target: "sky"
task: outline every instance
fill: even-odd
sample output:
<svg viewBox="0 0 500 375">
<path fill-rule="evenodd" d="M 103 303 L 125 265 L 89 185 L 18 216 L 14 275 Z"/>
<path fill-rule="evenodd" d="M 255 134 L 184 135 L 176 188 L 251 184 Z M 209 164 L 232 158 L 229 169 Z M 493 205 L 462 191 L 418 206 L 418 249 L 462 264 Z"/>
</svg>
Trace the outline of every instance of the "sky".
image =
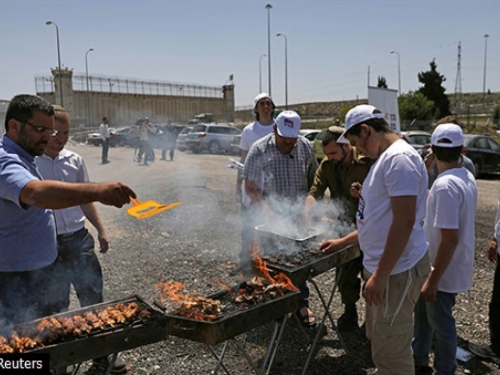
<svg viewBox="0 0 500 375">
<path fill-rule="evenodd" d="M 35 93 L 35 76 L 50 76 L 50 69 L 57 66 L 56 27 L 44 24 L 49 20 L 55 22 L 59 28 L 61 63 L 78 74 L 85 74 L 85 55 L 89 48 L 95 49 L 88 54 L 89 74 L 104 75 L 143 80 L 214 86 L 221 86 L 227 83 L 231 74 L 234 78 L 236 107 L 251 107 L 262 80 L 262 91 L 269 92 L 267 56 L 269 34 L 271 57 L 271 94 L 277 105 L 284 105 L 288 82 L 288 103 L 323 102 L 367 98 L 367 85 L 377 86 L 377 76 L 385 77 L 390 89 L 399 89 L 398 69 L 402 94 L 421 87 L 417 77 L 419 72 L 428 71 L 430 62 L 435 58 L 438 72 L 445 76 L 446 93 L 454 93 L 457 81 L 458 46 L 461 42 L 461 92 L 483 92 L 485 57 L 486 52 L 486 90 L 500 92 L 500 0 L 323 0 L 158 0 L 154 1 L 94 0 L 81 1 L 73 0 L 46 1 L 0 0 L 0 100 L 8 100 L 19 93 Z M 266 4 L 271 4 L 273 9 L 266 9 Z"/>
</svg>

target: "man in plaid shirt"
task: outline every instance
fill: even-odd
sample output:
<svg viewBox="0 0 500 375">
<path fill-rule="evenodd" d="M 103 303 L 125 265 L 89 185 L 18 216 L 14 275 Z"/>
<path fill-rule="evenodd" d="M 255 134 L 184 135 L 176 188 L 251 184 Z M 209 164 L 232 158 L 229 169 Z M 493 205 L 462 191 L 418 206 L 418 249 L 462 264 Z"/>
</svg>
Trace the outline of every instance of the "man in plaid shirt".
<svg viewBox="0 0 500 375">
<path fill-rule="evenodd" d="M 293 207 L 303 206 L 314 177 L 318 164 L 311 147 L 306 139 L 298 135 L 301 123 L 300 117 L 293 111 L 284 111 L 278 116 L 272 133 L 255 142 L 249 150 L 242 175 L 245 182 L 245 189 L 253 205 L 274 216 L 292 218 L 296 220 L 301 216 L 294 213 Z M 315 318 L 308 306 L 309 291 L 306 283 L 299 286 L 301 293 L 301 300 L 298 313 L 304 325 L 310 327 L 316 324 Z"/>
</svg>

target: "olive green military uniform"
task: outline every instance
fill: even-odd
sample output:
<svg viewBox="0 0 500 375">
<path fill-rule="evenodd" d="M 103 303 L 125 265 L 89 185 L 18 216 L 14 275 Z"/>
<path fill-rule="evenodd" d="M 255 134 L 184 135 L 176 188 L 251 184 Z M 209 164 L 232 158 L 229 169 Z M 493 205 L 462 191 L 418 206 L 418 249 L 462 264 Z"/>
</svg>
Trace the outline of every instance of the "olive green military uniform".
<svg viewBox="0 0 500 375">
<path fill-rule="evenodd" d="M 340 199 L 344 204 L 346 209 L 345 214 L 339 219 L 349 222 L 355 223 L 355 216 L 359 199 L 351 196 L 350 191 L 352 182 L 358 182 L 362 183 L 367 175 L 374 161 L 362 155 L 358 154 L 356 148 L 353 148 L 353 160 L 348 167 L 329 161 L 326 156 L 322 161 L 316 172 L 313 184 L 308 193 L 318 201 L 322 199 L 326 190 L 329 188 L 331 199 Z M 358 275 L 363 270 L 362 261 L 362 256 L 357 258 L 341 266 L 342 271 L 339 283 L 339 287 L 343 304 L 355 304 L 359 299 L 360 295 L 361 281 Z"/>
</svg>

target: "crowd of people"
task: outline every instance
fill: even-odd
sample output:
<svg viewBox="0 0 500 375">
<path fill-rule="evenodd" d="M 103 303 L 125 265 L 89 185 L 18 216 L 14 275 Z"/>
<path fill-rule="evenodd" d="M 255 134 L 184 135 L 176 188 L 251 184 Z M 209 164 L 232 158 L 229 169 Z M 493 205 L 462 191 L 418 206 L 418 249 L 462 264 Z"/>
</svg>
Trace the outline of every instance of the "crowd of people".
<svg viewBox="0 0 500 375">
<path fill-rule="evenodd" d="M 303 213 L 293 224 L 306 225 L 313 219 L 315 208 L 328 191 L 333 204 L 344 207 L 338 220 L 358 229 L 342 237 L 326 240 L 320 245 L 323 253 L 331 253 L 351 245 L 361 247 L 361 256 L 341 266 L 339 287 L 344 310 L 337 327 L 344 332 L 358 328 L 357 302 L 362 295 L 366 304 L 364 331 L 371 344 L 372 359 L 380 375 L 427 373 L 454 374 L 456 370 L 457 331 L 453 311 L 457 294 L 471 289 L 474 263 L 475 241 L 474 224 L 478 193 L 470 161 L 462 153 L 464 137 L 460 122 L 452 117 L 439 121 L 431 137 L 432 150 L 425 160 L 392 130 L 378 109 L 370 105 L 358 105 L 347 112 L 344 128 L 336 124 L 328 128 L 321 141 L 325 157 L 319 165 L 307 140 L 299 135 L 302 120 L 295 111 L 284 111 L 274 118 L 275 105 L 270 95 L 262 93 L 255 98 L 254 109 L 256 120 L 243 129 L 240 146 L 244 168 L 237 176 L 236 193 L 241 203 L 242 223 L 242 241 L 239 272 L 246 276 L 250 273 L 251 254 L 257 224 L 290 220 L 292 207 L 300 206 Z M 0 255 L 0 328 L 6 329 L 20 323 L 68 310 L 70 286 L 74 287 L 81 307 L 103 302 L 102 268 L 94 251 L 95 241 L 85 226 L 86 219 L 96 230 L 100 253 L 108 252 L 110 240 L 93 202 L 120 208 L 137 196 L 130 187 L 120 182 L 90 183 L 87 168 L 81 156 L 65 147 L 68 140 L 71 120 L 65 109 L 32 95 L 18 95 L 11 100 L 5 118 L 5 132 L 0 143 Z M 498 264 L 500 231 L 500 199 L 494 232 L 488 251 L 488 259 L 496 264 L 492 297 L 489 310 L 490 345 L 470 344 L 469 349 L 478 356 L 500 363 L 500 273 Z M 309 304 L 309 289 L 306 282 L 300 285 L 300 300 L 297 316 L 305 327 L 314 328 L 318 322 Z M 142 119 L 138 131 L 140 142 L 139 158 L 147 165 L 149 148 L 148 138 L 154 131 L 147 119 Z M 164 133 L 163 159 L 174 157 L 175 131 L 170 123 Z M 105 116 L 99 131 L 103 139 L 102 164 L 108 163 L 109 129 Z M 95 358 L 87 374 L 101 374 L 108 367 L 109 357 Z M 114 373 L 127 372 L 127 364 L 119 356 L 112 369 Z M 72 370 L 65 368 L 55 371 L 60 374 Z M 430 356 L 432 347 L 434 351 L 433 364 Z"/>
<path fill-rule="evenodd" d="M 424 161 L 418 152 L 391 129 L 381 112 L 372 105 L 358 105 L 347 113 L 344 128 L 336 124 L 328 128 L 321 141 L 325 156 L 318 168 L 304 145 L 304 139 L 299 136 L 300 118 L 294 111 L 283 111 L 274 121 L 271 114 L 275 107 L 271 97 L 260 93 L 255 99 L 256 120 L 244 129 L 241 141 L 243 171 L 237 178 L 236 195 L 241 200 L 243 224 L 239 271 L 245 272 L 248 266 L 255 224 L 259 222 L 276 222 L 283 213 L 282 205 L 272 205 L 277 201 L 289 207 L 303 201 L 306 224 L 318 200 L 322 200 L 327 189 L 335 204 L 344 206 L 343 215 L 339 220 L 355 223 L 357 229 L 343 237 L 330 239 L 320 244 L 324 254 L 338 251 L 350 245 L 360 245 L 361 256 L 343 265 L 339 285 L 344 311 L 338 321 L 338 329 L 351 330 L 358 327 L 356 304 L 362 294 L 366 307 L 363 329 L 371 344 L 372 359 L 379 374 L 454 374 L 456 370 L 457 333 L 453 310 L 457 294 L 469 290 L 472 285 L 475 245 L 475 215 L 477 203 L 477 190 L 472 163 L 462 152 L 464 138 L 462 127 L 456 118 L 448 117 L 439 121 L 432 135 L 432 150 Z M 500 363 L 498 315 L 499 304 L 498 237 L 500 233 L 500 200 L 495 230 L 488 252 L 489 260 L 497 263 L 490 313 L 491 345 L 482 346 L 471 343 L 469 349 L 480 357 Z M 301 286 L 301 304 L 298 313 L 304 326 L 313 326 L 316 318 L 309 308 L 306 286 Z M 429 360 L 434 341 L 434 362 Z"/>
</svg>

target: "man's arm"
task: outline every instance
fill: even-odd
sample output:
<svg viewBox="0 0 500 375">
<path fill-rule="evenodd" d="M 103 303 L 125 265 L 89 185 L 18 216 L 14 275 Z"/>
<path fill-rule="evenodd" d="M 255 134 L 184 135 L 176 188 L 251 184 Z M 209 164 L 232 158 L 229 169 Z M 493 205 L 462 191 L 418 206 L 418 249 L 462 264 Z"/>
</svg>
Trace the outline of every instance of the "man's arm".
<svg viewBox="0 0 500 375">
<path fill-rule="evenodd" d="M 441 235 L 442 239 L 439 246 L 433 268 L 422 288 L 421 294 L 422 300 L 431 302 L 436 300 L 439 282 L 444 274 L 452 259 L 459 241 L 459 229 L 441 229 Z"/>
<path fill-rule="evenodd" d="M 417 196 L 402 196 L 398 197 L 391 197 L 391 207 L 393 215 L 393 220 L 389 230 L 386 243 L 383 254 L 377 267 L 372 275 L 365 285 L 365 289 L 363 295 L 368 305 L 377 305 L 383 302 L 383 296 L 390 273 L 401 256 L 409 240 L 415 220 Z"/>
<path fill-rule="evenodd" d="M 245 191 L 253 203 L 260 203 L 264 201 L 264 199 L 260 191 L 257 183 L 253 181 L 249 180 L 245 180 Z"/>
<path fill-rule="evenodd" d="M 72 183 L 53 180 L 32 180 L 21 190 L 20 199 L 22 203 L 31 206 L 50 209 L 59 209 L 86 204 L 97 201 L 103 204 L 113 206 L 120 208 L 124 205 L 130 203 L 130 198 L 136 198 L 135 192 L 128 186 L 120 182 L 90 183 Z"/>
<path fill-rule="evenodd" d="M 355 230 L 344 237 L 336 239 L 331 239 L 324 242 L 320 245 L 320 249 L 323 253 L 328 254 L 338 251 L 350 245 L 355 245 L 359 243 L 358 236 L 358 230 Z"/>
<path fill-rule="evenodd" d="M 241 177 L 242 171 L 238 169 L 237 172 L 236 191 L 236 198 L 239 200 L 241 200 L 242 187 L 242 183 L 243 181 Z M 242 150 L 241 153 L 240 163 L 244 164 L 248 153 L 248 150 Z"/>
<path fill-rule="evenodd" d="M 86 217 L 89 221 L 96 229 L 98 234 L 98 238 L 100 246 L 100 253 L 106 253 L 109 248 L 109 239 L 102 223 L 99 215 L 93 203 L 88 203 L 90 204 L 85 204 L 80 206 Z"/>
</svg>

